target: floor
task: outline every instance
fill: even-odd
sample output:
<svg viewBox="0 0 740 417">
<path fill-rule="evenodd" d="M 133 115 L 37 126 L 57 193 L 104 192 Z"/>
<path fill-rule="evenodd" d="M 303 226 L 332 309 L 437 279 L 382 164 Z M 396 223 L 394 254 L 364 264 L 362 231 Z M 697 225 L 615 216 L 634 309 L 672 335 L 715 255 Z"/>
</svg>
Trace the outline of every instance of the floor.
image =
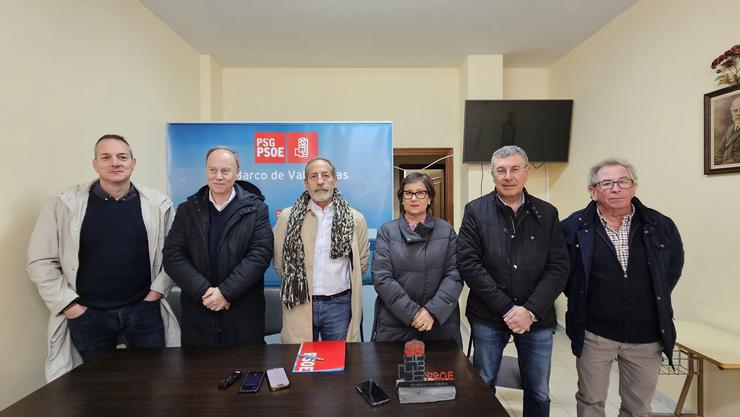
<svg viewBox="0 0 740 417">
<path fill-rule="evenodd" d="M 569 340 L 562 329 L 558 328 L 554 337 L 550 386 L 551 408 L 550 417 L 576 417 L 576 408 L 575 395 L 577 388 L 577 376 L 575 366 L 575 358 L 571 353 Z M 496 395 L 511 417 L 522 417 L 522 390 L 503 388 L 497 388 Z M 618 383 L 618 376 L 615 365 L 612 370 L 608 398 L 606 405 L 606 416 L 611 417 L 617 417 L 619 408 Z M 666 405 L 653 400 L 653 413 L 672 413 L 671 409 Z M 513 343 L 510 343 L 505 350 L 505 355 L 516 356 L 516 350 Z"/>
</svg>

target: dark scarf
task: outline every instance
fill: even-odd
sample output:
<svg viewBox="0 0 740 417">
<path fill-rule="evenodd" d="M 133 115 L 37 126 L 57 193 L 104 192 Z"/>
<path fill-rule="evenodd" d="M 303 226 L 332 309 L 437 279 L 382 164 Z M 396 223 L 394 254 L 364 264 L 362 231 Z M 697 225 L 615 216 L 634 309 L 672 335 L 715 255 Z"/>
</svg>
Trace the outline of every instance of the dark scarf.
<svg viewBox="0 0 740 417">
<path fill-rule="evenodd" d="M 301 232 L 310 199 L 309 193 L 305 191 L 298 198 L 292 207 L 287 227 L 287 233 L 283 249 L 283 278 L 281 284 L 281 299 L 284 305 L 289 309 L 309 301 L 309 292 L 305 266 L 305 255 L 304 246 L 301 236 Z M 351 254 L 351 247 L 354 225 L 351 209 L 341 193 L 335 188 L 332 201 L 334 207 L 334 211 L 331 228 L 331 251 L 330 256 L 333 260 Z"/>
</svg>

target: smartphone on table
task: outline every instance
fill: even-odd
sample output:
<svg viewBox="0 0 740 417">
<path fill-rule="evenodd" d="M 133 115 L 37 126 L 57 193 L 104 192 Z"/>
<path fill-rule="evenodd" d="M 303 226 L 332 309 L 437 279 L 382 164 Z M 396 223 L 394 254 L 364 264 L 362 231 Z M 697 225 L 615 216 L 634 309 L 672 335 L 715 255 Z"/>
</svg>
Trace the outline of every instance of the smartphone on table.
<svg viewBox="0 0 740 417">
<path fill-rule="evenodd" d="M 387 394 L 371 379 L 368 380 L 357 385 L 356 387 L 358 391 L 368 403 L 372 406 L 377 406 L 387 402 L 390 400 Z"/>
<path fill-rule="evenodd" d="M 264 378 L 265 373 L 261 371 L 250 371 L 246 376 L 242 382 L 239 392 L 242 393 L 255 393 L 259 391 L 262 382 Z"/>
</svg>

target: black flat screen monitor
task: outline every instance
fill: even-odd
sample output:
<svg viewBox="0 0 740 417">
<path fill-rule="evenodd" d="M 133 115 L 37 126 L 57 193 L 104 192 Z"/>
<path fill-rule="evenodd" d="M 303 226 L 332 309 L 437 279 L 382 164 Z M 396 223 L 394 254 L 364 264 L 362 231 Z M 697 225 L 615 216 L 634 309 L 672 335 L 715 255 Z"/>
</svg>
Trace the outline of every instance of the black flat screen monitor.
<svg viewBox="0 0 740 417">
<path fill-rule="evenodd" d="M 463 163 L 489 163 L 494 150 L 506 145 L 516 145 L 524 149 L 530 161 L 541 162 L 567 162 L 568 158 L 573 100 L 466 100 L 465 105 Z"/>
</svg>

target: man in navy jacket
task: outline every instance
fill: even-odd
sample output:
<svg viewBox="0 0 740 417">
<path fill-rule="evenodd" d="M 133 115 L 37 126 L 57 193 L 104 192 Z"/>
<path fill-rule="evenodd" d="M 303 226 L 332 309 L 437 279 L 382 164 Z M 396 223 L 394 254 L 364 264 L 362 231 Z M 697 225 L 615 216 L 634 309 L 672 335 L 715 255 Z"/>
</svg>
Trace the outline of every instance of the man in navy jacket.
<svg viewBox="0 0 740 417">
<path fill-rule="evenodd" d="M 592 200 L 586 208 L 574 213 L 562 222 L 571 262 L 570 275 L 565 292 L 568 298 L 566 325 L 573 352 L 577 356 L 578 390 L 576 396 L 578 417 L 603 416 L 611 368 L 615 358 L 619 359 L 621 409 L 631 416 L 647 416 L 650 412 L 650 406 L 656 388 L 662 353 L 670 360 L 676 337 L 672 320 L 671 293 L 681 275 L 684 259 L 681 237 L 673 221 L 655 210 L 645 207 L 635 196 L 637 181 L 634 168 L 627 162 L 609 159 L 596 164 L 591 170 L 588 180 L 588 191 Z"/>
</svg>

